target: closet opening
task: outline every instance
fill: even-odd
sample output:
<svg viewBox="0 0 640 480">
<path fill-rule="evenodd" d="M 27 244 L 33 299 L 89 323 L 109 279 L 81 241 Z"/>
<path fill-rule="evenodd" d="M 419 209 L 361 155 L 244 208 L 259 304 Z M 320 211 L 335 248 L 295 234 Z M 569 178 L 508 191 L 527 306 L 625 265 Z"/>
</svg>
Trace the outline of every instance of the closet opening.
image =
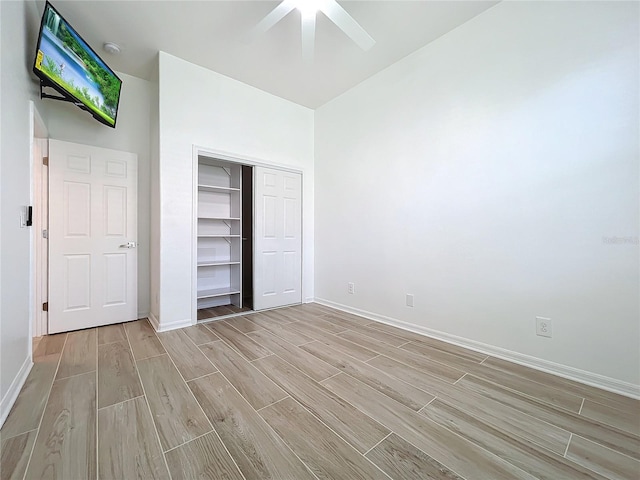
<svg viewBox="0 0 640 480">
<path fill-rule="evenodd" d="M 231 316 L 302 303 L 302 175 L 299 171 L 269 166 L 196 148 L 194 152 L 193 297 L 192 315 L 201 323 Z"/>
<path fill-rule="evenodd" d="M 219 317 L 252 311 L 253 287 L 252 259 L 253 255 L 253 170 L 252 166 L 230 163 L 206 157 L 200 156 L 198 160 L 197 195 L 197 321 L 206 321 Z"/>
</svg>

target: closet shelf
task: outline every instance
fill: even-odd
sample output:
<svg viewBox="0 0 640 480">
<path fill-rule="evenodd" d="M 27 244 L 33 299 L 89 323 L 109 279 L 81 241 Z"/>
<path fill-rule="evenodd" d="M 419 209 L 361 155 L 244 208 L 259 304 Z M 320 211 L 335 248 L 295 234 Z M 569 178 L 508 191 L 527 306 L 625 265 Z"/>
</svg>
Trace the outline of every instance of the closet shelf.
<svg viewBox="0 0 640 480">
<path fill-rule="evenodd" d="M 198 234 L 198 238 L 240 238 L 240 235 L 234 234 L 216 234 L 212 235 L 202 234 Z"/>
<path fill-rule="evenodd" d="M 198 184 L 198 190 L 202 191 L 219 192 L 240 192 L 240 188 L 226 187 L 212 185 Z"/>
<path fill-rule="evenodd" d="M 229 217 L 211 216 L 207 216 L 199 215 L 197 220 L 216 220 L 227 221 L 225 220 L 232 221 L 240 221 L 240 218 L 236 217 Z"/>
<path fill-rule="evenodd" d="M 235 294 L 240 294 L 240 288 L 225 287 L 225 288 L 212 289 L 204 290 L 199 290 L 197 293 L 197 299 L 210 298 L 214 297 L 230 295 Z"/>
<path fill-rule="evenodd" d="M 211 267 L 220 266 L 235 265 L 239 265 L 241 261 L 199 261 L 197 265 L 199 267 Z"/>
</svg>

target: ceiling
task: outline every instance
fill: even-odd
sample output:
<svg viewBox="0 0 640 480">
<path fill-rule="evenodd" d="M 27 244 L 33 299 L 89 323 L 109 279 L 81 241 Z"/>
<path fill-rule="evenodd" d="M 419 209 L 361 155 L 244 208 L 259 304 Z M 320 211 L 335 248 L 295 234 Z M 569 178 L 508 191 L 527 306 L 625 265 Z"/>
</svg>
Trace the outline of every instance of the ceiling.
<svg viewBox="0 0 640 480">
<path fill-rule="evenodd" d="M 338 2 L 376 41 L 374 47 L 365 53 L 334 24 L 322 14 L 318 14 L 315 41 L 315 56 L 313 64 L 302 59 L 300 13 L 295 10 L 264 34 L 252 40 L 250 32 L 280 1 L 225 1 L 180 1 L 52 0 L 55 7 L 114 70 L 150 80 L 156 71 L 157 51 L 163 51 L 312 109 L 319 107 L 352 87 L 493 6 L 497 1 L 366 0 Z M 108 54 L 101 47 L 107 41 L 116 43 L 123 48 L 119 55 Z"/>
</svg>

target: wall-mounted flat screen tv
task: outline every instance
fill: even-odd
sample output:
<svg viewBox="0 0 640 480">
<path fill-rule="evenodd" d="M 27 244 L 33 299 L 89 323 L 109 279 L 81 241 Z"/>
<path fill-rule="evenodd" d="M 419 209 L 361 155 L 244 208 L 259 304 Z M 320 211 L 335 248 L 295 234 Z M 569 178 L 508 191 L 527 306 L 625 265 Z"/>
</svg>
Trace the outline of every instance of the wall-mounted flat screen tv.
<svg viewBox="0 0 640 480">
<path fill-rule="evenodd" d="M 55 9 L 48 1 L 45 6 L 40 29 L 33 70 L 41 80 L 42 86 L 53 88 L 61 94 L 65 99 L 90 112 L 98 121 L 115 128 L 122 82 L 118 77 Z"/>
</svg>

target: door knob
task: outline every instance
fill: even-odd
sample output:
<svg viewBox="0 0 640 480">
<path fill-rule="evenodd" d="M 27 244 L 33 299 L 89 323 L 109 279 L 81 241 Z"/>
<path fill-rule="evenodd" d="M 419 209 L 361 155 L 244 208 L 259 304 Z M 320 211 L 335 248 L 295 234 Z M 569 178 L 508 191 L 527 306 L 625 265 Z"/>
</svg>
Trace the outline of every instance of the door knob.
<svg viewBox="0 0 640 480">
<path fill-rule="evenodd" d="M 136 242 L 128 242 L 125 244 L 123 244 L 118 247 L 121 248 L 128 248 L 126 249 L 136 248 L 137 245 Z"/>
</svg>

